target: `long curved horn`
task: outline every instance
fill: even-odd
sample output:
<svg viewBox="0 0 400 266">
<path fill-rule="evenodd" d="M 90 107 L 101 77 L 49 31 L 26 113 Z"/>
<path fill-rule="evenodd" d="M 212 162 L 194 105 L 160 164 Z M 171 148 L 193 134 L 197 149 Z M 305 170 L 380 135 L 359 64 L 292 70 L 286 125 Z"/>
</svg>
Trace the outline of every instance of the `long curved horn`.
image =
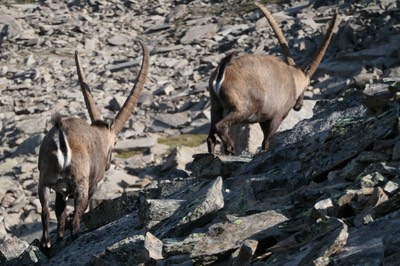
<svg viewBox="0 0 400 266">
<path fill-rule="evenodd" d="M 80 58 L 78 52 L 79 51 L 75 51 L 75 61 L 79 79 L 81 90 L 83 94 L 86 106 L 88 110 L 90 118 L 92 123 L 97 120 L 101 119 L 99 110 L 98 110 L 92 95 L 91 92 L 90 88 L 88 84 L 80 62 Z"/>
<path fill-rule="evenodd" d="M 308 76 L 311 77 L 315 72 L 320 63 L 321 62 L 324 55 L 330 42 L 331 38 L 333 34 L 333 31 L 337 23 L 337 13 L 335 12 L 332 19 L 328 29 L 321 44 L 318 49 L 313 56 L 310 62 L 310 63 L 307 64 L 305 68 L 303 68 L 303 72 Z"/>
<path fill-rule="evenodd" d="M 274 32 L 280 44 L 280 46 L 288 64 L 293 66 L 296 65 L 287 43 L 287 41 L 277 23 L 272 15 L 266 7 L 259 3 L 255 3 L 256 6 L 261 10 L 268 21 Z"/>
<path fill-rule="evenodd" d="M 149 65 L 149 52 L 145 44 L 141 41 L 139 41 L 140 45 L 142 46 L 143 54 L 142 64 L 137 81 L 131 91 L 128 97 L 124 103 L 123 106 L 117 115 L 113 124 L 113 128 L 115 135 L 119 134 L 132 113 L 134 109 L 144 85 L 145 81 L 147 77 Z"/>
</svg>

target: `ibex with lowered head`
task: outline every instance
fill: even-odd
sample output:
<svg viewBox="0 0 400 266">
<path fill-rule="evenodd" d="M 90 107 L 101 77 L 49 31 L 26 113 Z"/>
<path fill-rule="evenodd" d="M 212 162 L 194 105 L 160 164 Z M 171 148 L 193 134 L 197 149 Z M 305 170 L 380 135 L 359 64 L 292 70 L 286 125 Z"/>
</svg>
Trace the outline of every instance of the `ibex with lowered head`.
<svg viewBox="0 0 400 266">
<path fill-rule="evenodd" d="M 331 39 L 338 15 L 334 15 L 323 41 L 311 60 L 304 68 L 296 65 L 288 47 L 285 37 L 274 19 L 266 7 L 257 3 L 257 7 L 261 10 L 267 19 L 276 35 L 286 58 L 286 62 L 274 56 L 249 54 L 239 56 L 231 54 L 224 58 L 214 71 L 209 82 L 209 88 L 211 104 L 211 126 L 207 140 L 209 154 L 215 152 L 216 139 L 215 134 L 217 134 L 225 145 L 225 152 L 229 154 L 235 154 L 235 145 L 228 132 L 232 125 L 240 123 L 259 123 L 264 135 L 262 150 L 268 150 L 270 137 L 276 132 L 279 126 L 292 108 L 297 111 L 301 109 L 303 102 L 303 95 L 310 82 L 310 78 L 315 72 L 325 53 Z"/>
<path fill-rule="evenodd" d="M 139 41 L 143 51 L 143 59 L 138 78 L 123 106 L 112 123 L 107 123 L 101 120 L 100 113 L 95 104 L 80 63 L 79 54 L 75 52 L 75 60 L 81 88 L 91 121 L 91 125 L 81 119 L 69 117 L 63 119 L 57 112 L 52 118 L 53 126 L 42 141 L 40 148 L 38 168 L 40 172 L 38 193 L 42 207 L 42 219 L 43 233 L 41 243 L 41 249 L 50 249 L 51 245 L 49 234 L 49 205 L 50 189 L 56 190 L 55 209 L 58 224 L 57 229 L 57 239 L 63 239 L 67 219 L 66 206 L 67 196 L 74 196 L 74 211 L 72 217 L 71 239 L 77 239 L 80 227 L 80 220 L 88 206 L 88 201 L 96 191 L 98 182 L 102 179 L 105 173 L 110 168 L 112 150 L 116 143 L 117 137 L 133 111 L 144 85 L 148 73 L 149 63 L 149 53 L 145 44 Z"/>
</svg>

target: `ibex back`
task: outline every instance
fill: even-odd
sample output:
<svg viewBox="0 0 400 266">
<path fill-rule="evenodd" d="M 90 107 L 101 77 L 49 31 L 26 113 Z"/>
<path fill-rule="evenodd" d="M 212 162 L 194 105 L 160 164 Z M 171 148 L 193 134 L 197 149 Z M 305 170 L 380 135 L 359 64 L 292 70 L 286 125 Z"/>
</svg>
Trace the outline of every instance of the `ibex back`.
<svg viewBox="0 0 400 266">
<path fill-rule="evenodd" d="M 74 53 L 80 84 L 92 124 L 77 118 L 62 118 L 57 112 L 52 118 L 53 126 L 47 134 L 41 144 L 38 165 L 40 173 L 39 182 L 39 196 L 42 207 L 42 219 L 43 233 L 41 243 L 41 249 L 50 249 L 51 245 L 49 234 L 49 208 L 50 188 L 56 191 L 55 211 L 58 223 L 57 230 L 57 239 L 63 239 L 67 220 L 66 203 L 67 197 L 74 196 L 74 211 L 72 217 L 72 223 L 71 236 L 72 240 L 77 238 L 79 231 L 81 218 L 88 206 L 89 200 L 96 191 L 98 182 L 102 179 L 105 173 L 110 168 L 112 150 L 116 143 L 117 137 L 133 111 L 143 87 L 148 73 L 149 61 L 149 53 L 147 47 L 140 41 L 143 52 L 143 60 L 137 81 L 121 109 L 117 115 L 114 122 L 109 124 L 101 120 L 99 112 L 94 101 L 81 66 L 78 52 Z"/>
<path fill-rule="evenodd" d="M 297 111 L 301 109 L 303 102 L 303 95 L 310 82 L 310 78 L 316 70 L 324 55 L 333 33 L 333 29 L 336 23 L 336 13 L 333 18 L 322 43 L 310 62 L 303 68 L 295 64 L 284 36 L 274 19 L 266 7 L 260 4 L 256 4 L 266 17 L 277 37 L 287 61 L 276 57 L 265 55 L 241 55 L 231 54 L 224 58 L 212 74 L 209 83 L 209 88 L 211 104 L 211 126 L 207 140 L 209 153 L 215 153 L 216 138 L 215 133 L 219 136 L 223 143 L 227 154 L 235 154 L 235 144 L 229 134 L 229 127 L 239 123 L 259 123 L 264 135 L 261 149 L 265 150 L 269 149 L 269 139 L 277 130 L 292 108 Z"/>
</svg>

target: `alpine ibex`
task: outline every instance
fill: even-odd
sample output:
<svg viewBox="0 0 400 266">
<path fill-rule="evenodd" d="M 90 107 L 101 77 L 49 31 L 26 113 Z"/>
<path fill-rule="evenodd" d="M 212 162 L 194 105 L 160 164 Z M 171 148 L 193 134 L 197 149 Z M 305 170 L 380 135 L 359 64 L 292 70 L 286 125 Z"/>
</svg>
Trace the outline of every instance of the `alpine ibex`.
<svg viewBox="0 0 400 266">
<path fill-rule="evenodd" d="M 74 196 L 74 211 L 72 217 L 72 223 L 71 236 L 72 240 L 77 238 L 80 227 L 80 220 L 88 206 L 88 201 L 96 191 L 98 182 L 102 179 L 105 173 L 110 168 L 112 150 L 116 143 L 118 135 L 134 109 L 147 77 L 149 65 L 149 53 L 145 44 L 139 41 L 143 51 L 143 60 L 136 84 L 133 87 L 123 106 L 112 123 L 107 123 L 101 120 L 100 113 L 94 101 L 81 66 L 79 55 L 75 52 L 75 61 L 81 88 L 91 121 L 91 125 L 81 119 L 69 117 L 63 119 L 57 112 L 52 118 L 53 126 L 43 140 L 40 147 L 38 167 L 40 172 L 38 193 L 42 207 L 42 219 L 43 233 L 41 243 L 41 249 L 50 249 L 51 245 L 49 234 L 49 207 L 50 189 L 56 190 L 55 209 L 58 224 L 57 229 L 57 239 L 63 239 L 67 218 L 66 201 L 69 196 Z"/>
<path fill-rule="evenodd" d="M 279 126 L 292 108 L 297 111 L 302 107 L 304 93 L 310 82 L 310 78 L 315 72 L 325 53 L 331 39 L 338 15 L 334 14 L 326 34 L 320 46 L 308 64 L 303 69 L 295 63 L 282 32 L 274 19 L 266 7 L 257 3 L 257 7 L 262 11 L 274 31 L 286 58 L 286 62 L 279 58 L 273 56 L 248 54 L 239 56 L 235 54 L 231 54 L 224 58 L 214 71 L 209 81 L 209 88 L 211 104 L 211 126 L 207 140 L 209 154 L 215 152 L 216 139 L 215 134 L 217 134 L 225 145 L 225 152 L 229 154 L 235 154 L 234 142 L 229 135 L 228 131 L 231 126 L 240 123 L 259 123 L 264 135 L 262 150 L 268 150 L 270 137 L 276 132 Z"/>
</svg>

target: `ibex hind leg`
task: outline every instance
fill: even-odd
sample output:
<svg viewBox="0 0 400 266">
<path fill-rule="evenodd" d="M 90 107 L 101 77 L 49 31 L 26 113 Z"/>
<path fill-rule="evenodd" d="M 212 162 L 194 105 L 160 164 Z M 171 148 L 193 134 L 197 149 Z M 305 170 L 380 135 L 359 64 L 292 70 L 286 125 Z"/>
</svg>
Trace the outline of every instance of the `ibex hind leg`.
<svg viewBox="0 0 400 266">
<path fill-rule="evenodd" d="M 71 236 L 72 240 L 75 240 L 78 236 L 80 228 L 80 221 L 88 206 L 88 189 L 80 188 L 74 193 L 74 211 L 73 215 L 72 224 Z"/>
<path fill-rule="evenodd" d="M 62 194 L 58 193 L 56 193 L 55 207 L 55 211 L 58 223 L 57 228 L 57 238 L 58 240 L 62 240 L 64 236 L 65 227 L 66 227 L 67 214 L 66 205 L 67 203 Z"/>
<path fill-rule="evenodd" d="M 216 124 L 216 128 L 218 136 L 219 136 L 225 145 L 225 153 L 231 155 L 235 155 L 235 144 L 229 134 L 229 128 L 236 124 L 240 123 L 246 120 L 250 115 L 237 112 L 232 112 L 227 115 L 220 121 Z"/>
<path fill-rule="evenodd" d="M 42 208 L 41 218 L 42 222 L 42 227 L 43 229 L 41 243 L 40 248 L 44 251 L 46 252 L 50 250 L 51 246 L 51 241 L 49 237 L 49 210 L 48 206 L 50 195 L 50 188 L 42 185 L 39 185 L 39 197 Z"/>
<path fill-rule="evenodd" d="M 216 126 L 216 124 L 223 118 L 212 115 L 211 120 L 210 130 L 208 135 L 207 140 L 208 152 L 212 154 L 216 153 L 215 152 L 215 148 L 217 141 L 216 136 L 214 135 L 218 134 Z M 222 139 L 220 135 L 219 137 Z"/>
<path fill-rule="evenodd" d="M 212 154 L 216 153 L 215 152 L 215 148 L 217 141 L 216 136 L 217 132 L 216 125 L 222 118 L 223 109 L 220 105 L 216 103 L 218 101 L 215 96 L 212 93 L 211 97 L 211 101 L 213 102 L 211 106 L 211 117 L 210 130 L 207 139 L 208 152 Z"/>
<path fill-rule="evenodd" d="M 207 136 L 207 141 L 208 153 L 214 154 L 215 152 L 216 140 L 217 142 L 215 135 L 217 133 L 216 130 L 215 125 L 211 124 L 211 126 L 208 137 Z"/>
</svg>

